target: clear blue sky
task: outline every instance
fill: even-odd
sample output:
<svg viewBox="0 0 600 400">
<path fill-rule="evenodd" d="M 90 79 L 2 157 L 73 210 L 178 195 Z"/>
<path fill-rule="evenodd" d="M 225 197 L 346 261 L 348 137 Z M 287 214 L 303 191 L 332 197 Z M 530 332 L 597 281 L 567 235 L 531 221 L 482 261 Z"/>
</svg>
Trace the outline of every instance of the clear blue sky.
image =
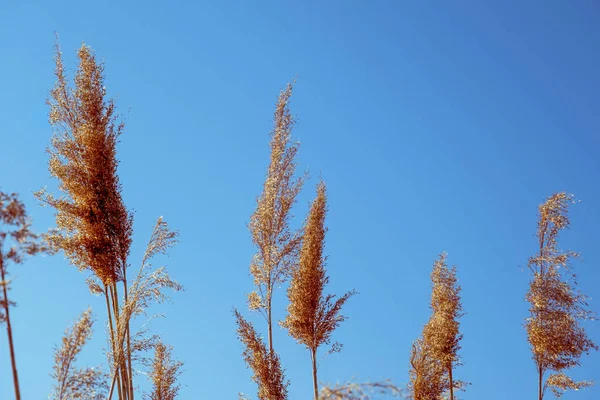
<svg viewBox="0 0 600 400">
<path fill-rule="evenodd" d="M 466 400 L 533 399 L 536 395 L 536 374 L 522 325 L 526 314 L 527 258 L 534 253 L 537 205 L 556 190 L 572 191 L 581 202 L 572 208 L 572 228 L 562 237 L 562 247 L 580 251 L 585 259 L 577 265 L 582 291 L 592 297 L 591 306 L 600 312 L 600 188 L 598 184 L 600 136 L 600 6 L 594 1 L 439 1 L 313 1 L 107 2 L 2 0 L 0 9 L 0 189 L 20 192 L 40 232 L 54 225 L 52 211 L 38 206 L 31 192 L 56 183 L 49 178 L 46 149 L 51 136 L 45 100 L 53 83 L 53 31 L 58 31 L 68 67 L 75 68 L 75 51 L 83 40 L 106 60 L 107 88 L 128 120 L 118 151 L 125 203 L 135 210 L 135 242 L 130 263 L 137 267 L 155 219 L 161 215 L 180 232 L 181 242 L 163 262 L 187 290 L 155 310 L 168 316 L 153 325 L 186 364 L 180 399 L 235 399 L 238 392 L 256 394 L 236 339 L 232 307 L 245 308 L 245 294 L 253 289 L 247 266 L 254 251 L 246 226 L 262 185 L 269 154 L 268 139 L 277 92 L 294 76 L 299 76 L 291 107 L 299 121 L 294 136 L 302 142 L 298 162 L 313 173 L 295 208 L 294 227 L 304 218 L 319 174 L 328 182 L 329 202 L 327 250 L 332 293 L 355 289 L 360 292 L 344 309 L 349 318 L 333 336 L 346 347 L 321 363 L 320 380 L 327 382 L 389 378 L 402 385 L 408 381 L 408 350 L 428 318 L 429 274 L 434 259 L 444 249 L 458 269 L 466 315 L 462 321 L 464 365 L 454 375 L 473 383 L 462 397 Z M 16 348 L 24 399 L 43 399 L 51 390 L 52 345 L 58 343 L 66 326 L 90 304 L 97 313 L 95 339 L 82 357 L 82 364 L 103 364 L 103 302 L 89 294 L 81 274 L 61 256 L 33 259 L 12 271 Z M 277 327 L 274 342 L 291 381 L 290 400 L 311 398 L 310 355 Z M 0 333 L 0 398 L 12 398 L 5 332 Z M 572 373 L 576 378 L 600 380 L 600 354 L 592 354 Z M 600 387 L 565 395 L 564 399 L 600 399 Z M 284 317 L 285 291 L 280 289 L 274 303 L 277 318 Z M 591 337 L 600 342 L 600 324 L 587 324 Z M 266 326 L 257 314 L 252 320 L 263 334 Z"/>
</svg>

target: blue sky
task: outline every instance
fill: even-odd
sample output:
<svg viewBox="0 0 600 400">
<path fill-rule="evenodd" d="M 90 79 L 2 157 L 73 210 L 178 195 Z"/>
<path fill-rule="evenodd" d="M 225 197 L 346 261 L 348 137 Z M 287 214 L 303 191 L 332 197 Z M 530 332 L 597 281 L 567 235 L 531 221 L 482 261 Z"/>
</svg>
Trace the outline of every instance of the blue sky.
<svg viewBox="0 0 600 400">
<path fill-rule="evenodd" d="M 593 1 L 463 1 L 455 2 L 361 1 L 283 1 L 137 2 L 25 1 L 7 0 L 0 5 L 0 189 L 21 194 L 39 232 L 54 225 L 52 210 L 39 207 L 31 192 L 57 184 L 48 177 L 46 151 L 51 135 L 45 100 L 53 83 L 53 30 L 58 32 L 68 68 L 75 68 L 75 51 L 84 40 L 106 61 L 106 85 L 128 123 L 118 150 L 125 201 L 135 212 L 135 233 L 131 264 L 137 267 L 155 219 L 161 215 L 180 232 L 180 243 L 163 262 L 187 290 L 173 296 L 173 302 L 153 309 L 167 316 L 152 325 L 185 364 L 180 399 L 235 399 L 238 392 L 256 393 L 243 362 L 231 311 L 236 305 L 247 315 L 244 296 L 253 289 L 247 266 L 254 251 L 246 226 L 260 192 L 269 155 L 268 139 L 276 95 L 293 76 L 298 76 L 291 107 L 298 120 L 294 135 L 302 144 L 297 162 L 312 173 L 295 209 L 294 227 L 304 220 L 319 174 L 328 182 L 329 202 L 327 249 L 331 292 L 340 294 L 354 287 L 360 294 L 349 301 L 344 313 L 349 317 L 333 336 L 345 345 L 343 352 L 323 360 L 319 374 L 323 382 L 389 378 L 402 385 L 408 381 L 408 350 L 428 318 L 429 274 L 434 259 L 444 249 L 458 269 L 466 315 L 462 321 L 464 365 L 454 375 L 472 383 L 462 399 L 532 399 L 536 394 L 536 375 L 522 324 L 526 316 L 527 258 L 535 252 L 536 206 L 555 191 L 567 190 L 582 201 L 572 208 L 572 228 L 561 237 L 562 247 L 582 252 L 584 260 L 577 264 L 581 290 L 592 297 L 591 307 L 600 311 L 600 253 L 600 198 L 598 157 L 600 121 L 599 29 L 600 7 Z M 12 271 L 16 349 L 24 399 L 44 399 L 51 390 L 52 349 L 69 323 L 89 305 L 97 312 L 95 338 L 80 360 L 82 364 L 103 364 L 103 302 L 89 294 L 81 274 L 60 256 L 32 259 Z M 290 399 L 310 399 L 311 379 L 309 353 L 276 327 L 274 342 L 291 381 Z M 0 332 L 0 398 L 12 398 L 5 332 Z M 573 371 L 575 378 L 600 380 L 600 353 L 583 358 L 583 366 Z M 564 400 L 600 398 L 600 386 L 564 396 Z M 280 319 L 286 314 L 283 288 L 275 297 L 275 316 Z M 600 324 L 586 324 L 591 337 L 600 342 Z M 251 319 L 264 334 L 265 324 L 257 314 Z"/>
</svg>

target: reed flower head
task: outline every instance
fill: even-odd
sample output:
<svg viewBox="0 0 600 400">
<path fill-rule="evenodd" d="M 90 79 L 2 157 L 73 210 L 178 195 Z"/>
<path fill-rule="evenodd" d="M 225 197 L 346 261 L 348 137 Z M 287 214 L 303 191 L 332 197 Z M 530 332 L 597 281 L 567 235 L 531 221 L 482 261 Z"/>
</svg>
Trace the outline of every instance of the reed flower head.
<svg viewBox="0 0 600 400">
<path fill-rule="evenodd" d="M 249 295 L 248 302 L 251 309 L 263 312 L 270 307 L 273 289 L 286 280 L 297 262 L 297 255 L 302 236 L 300 231 L 292 232 L 288 224 L 292 216 L 291 209 L 304 183 L 304 177 L 295 178 L 296 163 L 295 158 L 299 147 L 299 143 L 292 143 L 292 131 L 294 120 L 289 110 L 289 103 L 292 92 L 292 84 L 288 84 L 285 90 L 280 93 L 276 106 L 274 117 L 274 126 L 270 139 L 271 156 L 262 193 L 257 200 L 257 207 L 250 220 L 249 227 L 253 242 L 258 250 L 251 263 L 250 270 L 253 277 L 256 290 Z"/>
<path fill-rule="evenodd" d="M 236 318 L 238 338 L 244 346 L 243 357 L 246 364 L 253 372 L 252 380 L 258 385 L 258 396 L 259 400 L 283 400 L 287 399 L 287 387 L 289 383 L 285 379 L 284 373 L 277 355 L 274 351 L 269 351 L 263 341 L 258 335 L 251 323 L 244 319 L 242 315 L 236 310 L 233 311 Z"/>
<path fill-rule="evenodd" d="M 130 249 L 132 232 L 132 215 L 125 207 L 121 193 L 121 187 L 117 174 L 116 143 L 124 128 L 123 123 L 117 123 L 114 100 L 105 100 L 104 65 L 97 61 L 94 52 L 83 43 L 77 53 L 79 62 L 72 89 L 65 75 L 61 49 L 56 45 L 55 68 L 56 82 L 48 101 L 50 109 L 50 122 L 54 129 L 50 153 L 49 171 L 59 182 L 59 188 L 63 195 L 57 197 L 43 189 L 35 194 L 40 201 L 56 210 L 57 231 L 48 237 L 49 242 L 56 250 L 63 250 L 72 263 L 81 270 L 90 269 L 105 285 L 122 280 Z"/>
<path fill-rule="evenodd" d="M 379 395 L 389 397 L 402 397 L 403 393 L 401 389 L 389 381 L 381 381 L 379 382 L 368 382 L 362 383 L 356 382 L 352 382 L 344 384 L 338 384 L 334 386 L 325 386 L 320 390 L 319 400 L 369 400 L 379 398 Z"/>
<path fill-rule="evenodd" d="M 15 264 L 21 264 L 24 260 L 24 256 L 50 252 L 50 249 L 40 240 L 45 236 L 34 233 L 31 229 L 31 221 L 27 214 L 25 206 L 16 193 L 8 194 L 0 191 L 0 226 L 3 228 L 0 231 L 0 249 L 3 263 L 7 264 L 11 262 Z M 8 249 L 4 250 L 6 244 Z"/>
<path fill-rule="evenodd" d="M 138 316 L 145 315 L 149 307 L 154 303 L 161 303 L 169 299 L 164 290 L 183 291 L 183 286 L 169 276 L 167 270 L 163 267 L 152 269 L 151 259 L 157 254 L 164 254 L 176 243 L 177 232 L 170 230 L 166 222 L 160 217 L 156 223 L 145 253 L 139 270 L 127 292 L 127 300 L 121 305 L 116 322 L 115 341 L 124 344 L 128 333 L 130 322 Z M 133 342 L 130 347 L 118 346 L 111 356 L 113 371 L 124 361 L 125 357 L 130 354 L 134 357 L 136 353 L 147 350 L 160 344 L 155 336 L 147 337 L 145 326 L 142 330 L 132 335 Z M 103 290 L 99 285 L 98 290 Z"/>
<path fill-rule="evenodd" d="M 10 283 L 8 268 L 9 263 L 18 264 L 22 264 L 26 256 L 31 256 L 40 253 L 47 253 L 52 251 L 43 243 L 42 237 L 31 230 L 31 221 L 27 214 L 25 206 L 15 193 L 9 194 L 0 191 L 0 290 L 0 323 L 6 322 L 6 311 L 8 307 L 14 305 L 5 295 L 9 289 Z"/>
<path fill-rule="evenodd" d="M 410 372 L 409 376 L 410 380 L 408 387 L 409 393 L 410 400 L 442 400 L 442 396 L 448 385 L 444 372 L 443 365 L 433 356 L 431 346 L 422 338 L 420 338 L 412 344 L 410 355 Z"/>
<path fill-rule="evenodd" d="M 86 343 L 90 340 L 92 331 L 93 322 L 91 310 L 87 309 L 71 327 L 67 329 L 62 339 L 62 343 L 60 347 L 55 349 L 54 363 L 52 377 L 55 381 L 54 389 L 51 398 L 54 400 L 69 400 L 74 399 L 97 400 L 105 399 L 107 388 L 107 376 L 99 368 L 76 368 L 77 357 Z"/>
<path fill-rule="evenodd" d="M 594 319 L 594 313 L 588 309 L 587 297 L 577 290 L 577 283 L 571 261 L 579 255 L 575 252 L 559 250 L 557 241 L 559 233 L 570 225 L 568 214 L 569 204 L 573 202 L 573 196 L 562 191 L 549 197 L 539 208 L 539 216 L 537 234 L 539 245 L 538 253 L 529 259 L 528 265 L 532 275 L 526 299 L 530 304 L 530 317 L 526 319 L 525 325 L 534 360 L 538 370 L 540 385 L 540 400 L 548 387 L 559 397 L 567 390 L 584 388 L 593 385 L 588 381 L 576 382 L 567 376 L 564 371 L 579 365 L 582 355 L 599 348 L 588 336 L 580 321 Z M 542 386 L 544 373 L 553 371 L 544 381 Z"/>
<path fill-rule="evenodd" d="M 315 349 L 324 344 L 329 344 L 332 333 L 345 318 L 340 313 L 343 306 L 348 299 L 357 292 L 350 291 L 336 300 L 334 295 L 324 295 L 323 291 L 330 278 L 326 275 L 324 249 L 326 229 L 325 224 L 327 205 L 326 187 L 324 182 L 320 182 L 317 187 L 317 195 L 311 206 L 305 225 L 303 243 L 300 251 L 299 266 L 293 271 L 288 290 L 289 305 L 288 314 L 282 324 L 288 331 L 290 335 L 310 349 Z M 339 349 L 339 345 L 334 348 Z"/>
<path fill-rule="evenodd" d="M 172 358 L 172 346 L 168 346 L 159 341 L 154 346 L 155 353 L 154 358 L 151 364 L 149 374 L 152 384 L 152 391 L 144 396 L 145 400 L 174 400 L 177 396 L 180 389 L 180 385 L 177 380 L 181 373 L 180 369 L 183 365 L 183 363 Z"/>
</svg>

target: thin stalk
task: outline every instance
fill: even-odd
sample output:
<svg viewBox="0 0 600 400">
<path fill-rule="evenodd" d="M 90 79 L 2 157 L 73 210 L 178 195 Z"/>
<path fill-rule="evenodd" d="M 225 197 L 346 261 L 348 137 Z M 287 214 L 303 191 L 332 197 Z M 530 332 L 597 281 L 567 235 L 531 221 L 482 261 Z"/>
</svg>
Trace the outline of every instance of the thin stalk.
<svg viewBox="0 0 600 400">
<path fill-rule="evenodd" d="M 273 347 L 272 326 L 272 313 L 271 300 L 271 296 L 268 296 L 268 334 L 269 350 L 272 354 L 273 350 L 274 352 Z"/>
<path fill-rule="evenodd" d="M 311 353 L 312 367 L 313 382 L 314 394 L 314 400 L 318 400 L 318 388 L 317 373 L 316 352 L 316 348 L 312 348 L 311 350 L 310 348 Z"/>
<path fill-rule="evenodd" d="M 107 399 L 111 400 L 112 393 L 114 392 L 114 388 L 116 381 L 120 380 L 119 379 L 118 377 L 119 371 L 119 365 L 117 365 L 112 377 L 111 381 L 111 385 L 109 395 Z M 121 349 L 124 345 L 125 338 L 125 334 L 124 336 L 120 338 L 120 343 L 118 343 Z M 143 270 L 143 264 L 140 268 L 139 274 L 141 274 Z M 125 318 L 128 322 L 131 317 L 130 315 Z"/>
<path fill-rule="evenodd" d="M 120 365 L 116 365 L 115 370 L 113 373 L 111 380 L 111 386 L 108 398 L 106 399 L 111 400 L 111 396 L 114 391 L 115 382 L 119 380 L 118 376 L 120 367 Z M 126 335 L 124 335 L 119 339 L 119 343 L 115 343 L 120 347 L 118 348 L 123 348 L 126 337 Z M 144 264 L 142 264 L 138 273 L 138 280 L 144 269 Z M 127 314 L 125 318 L 125 319 L 128 323 L 132 316 L 131 314 Z"/>
<path fill-rule="evenodd" d="M 125 363 L 124 346 L 123 342 L 120 343 L 118 348 L 119 352 L 119 357 L 118 361 L 119 367 L 119 371 L 121 375 L 121 390 L 123 394 L 123 399 L 129 399 L 129 379 L 127 375 L 127 369 L 123 367 Z M 117 329 L 117 335 L 119 335 L 122 329 L 119 325 L 119 308 L 118 293 L 117 289 L 116 282 L 113 282 L 111 288 L 111 294 L 113 306 L 113 312 L 114 312 Z"/>
<path fill-rule="evenodd" d="M 543 400 L 543 372 L 541 363 L 539 359 L 536 361 L 538 368 L 538 400 Z M 540 276 L 542 280 L 543 278 L 544 272 L 543 251 L 545 240 L 545 234 L 546 228 L 544 228 L 542 236 L 540 239 Z M 543 313 L 538 313 L 540 322 L 543 315 Z M 547 227 L 547 222 L 546 225 Z"/>
<path fill-rule="evenodd" d="M 118 365 L 117 365 L 116 369 L 113 374 L 111 382 L 111 388 L 109 394 L 108 400 L 110 400 L 113 392 L 114 390 L 115 382 L 119 380 L 118 374 L 120 369 Z M 124 344 L 125 336 L 123 336 L 120 341 L 119 345 L 122 347 Z"/>
<path fill-rule="evenodd" d="M 16 400 L 21 400 L 20 391 L 16 362 L 12 332 L 12 328 L 10 320 L 9 307 L 9 302 L 7 294 L 7 286 L 5 278 L 5 271 L 0 258 L 0 263 L 1 281 L 5 283 L 2 284 L 4 299 L 4 308 L 9 344 L 10 353 L 13 376 L 14 387 Z M 0 257 L 2 256 L 0 253 Z"/>
<path fill-rule="evenodd" d="M 112 399 L 112 397 L 114 390 L 115 384 L 118 377 L 117 371 L 114 372 L 111 382 L 111 385 L 109 393 L 107 399 L 110 400 Z M 121 398 L 120 391 L 120 385 L 117 385 L 117 387 L 119 399 Z"/>
<path fill-rule="evenodd" d="M 453 391 L 454 388 L 452 370 L 452 363 L 450 363 L 448 369 L 449 373 L 450 395 L 450 400 L 454 400 L 454 396 Z"/>
<path fill-rule="evenodd" d="M 129 375 L 130 379 L 129 384 L 129 389 L 130 399 L 133 400 L 134 398 L 133 383 L 132 362 L 131 347 L 130 328 L 130 324 L 128 319 L 126 322 L 127 352 L 127 359 Z M 126 263 L 123 263 L 123 277 L 124 295 L 125 305 L 128 301 L 128 292 L 126 272 L 126 267 L 127 269 Z"/>
<path fill-rule="evenodd" d="M 113 326 L 111 309 L 110 304 L 108 292 L 109 288 L 106 284 L 104 288 L 105 297 L 109 323 L 110 339 L 112 348 L 113 362 L 116 355 L 116 339 L 114 335 L 114 330 Z M 115 383 L 115 379 L 113 379 L 111 385 L 110 391 L 107 399 L 111 400 L 114 390 Z M 117 386 L 118 392 L 118 398 L 122 400 L 121 390 L 120 379 Z M 118 372 L 115 370 L 115 374 Z"/>
<path fill-rule="evenodd" d="M 542 386 L 543 378 L 543 372 L 541 368 L 542 367 L 538 367 L 538 400 L 543 400 L 543 390 Z"/>
</svg>

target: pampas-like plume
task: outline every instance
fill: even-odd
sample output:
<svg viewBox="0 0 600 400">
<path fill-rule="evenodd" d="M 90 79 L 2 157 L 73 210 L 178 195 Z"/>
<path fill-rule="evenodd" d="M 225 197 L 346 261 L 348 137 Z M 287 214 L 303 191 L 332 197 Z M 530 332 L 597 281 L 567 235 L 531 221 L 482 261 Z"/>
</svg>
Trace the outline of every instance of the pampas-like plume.
<svg viewBox="0 0 600 400">
<path fill-rule="evenodd" d="M 92 275 L 87 281 L 91 292 L 105 296 L 108 319 L 109 355 L 113 377 L 109 400 L 116 385 L 118 396 L 120 400 L 134 400 L 132 353 L 135 349 L 148 347 L 133 343 L 129 323 L 134 316 L 143 312 L 150 300 L 162 301 L 162 289 L 168 287 L 178 290 L 179 286 L 169 278 L 164 269 L 149 271 L 147 261 L 152 255 L 165 249 L 172 243 L 175 233 L 169 231 L 160 219 L 144 258 L 141 270 L 132 287 L 128 286 L 127 276 L 128 258 L 131 246 L 133 217 L 124 204 L 117 172 L 116 143 L 125 126 L 117 121 L 114 100 L 105 100 L 104 68 L 89 47 L 82 45 L 77 54 L 79 62 L 72 89 L 65 77 L 61 51 L 57 44 L 55 60 L 56 83 L 50 94 L 50 122 L 54 129 L 50 154 L 49 170 L 52 176 L 58 179 L 62 196 L 56 197 L 44 190 L 35 194 L 40 201 L 56 210 L 57 230 L 47 239 L 54 249 L 64 251 L 70 262 L 81 270 L 90 270 Z"/>
<path fill-rule="evenodd" d="M 148 339 L 139 334 L 129 335 L 130 322 L 137 316 L 144 314 L 152 303 L 161 303 L 168 299 L 164 292 L 165 288 L 177 291 L 183 290 L 182 286 L 170 277 L 163 266 L 153 271 L 150 261 L 155 254 L 164 254 L 176 243 L 177 233 L 169 229 L 167 223 L 160 217 L 155 225 L 138 273 L 128 291 L 122 306 L 117 315 L 116 326 L 114 332 L 115 347 L 116 351 L 111 354 L 112 366 L 112 379 L 109 399 L 112 394 L 119 377 L 119 370 L 125 366 L 124 364 L 127 358 L 133 358 L 138 351 L 146 350 L 152 346 L 156 346 L 156 337 Z M 134 340 L 130 341 L 131 336 Z"/>
<path fill-rule="evenodd" d="M 308 348 L 311 353 L 314 394 L 314 398 L 318 400 L 317 361 L 317 350 L 321 345 L 330 343 L 331 334 L 345 318 L 340 313 L 341 309 L 345 303 L 355 292 L 348 292 L 336 300 L 334 295 L 324 295 L 323 291 L 329 280 L 326 274 L 325 265 L 326 258 L 323 253 L 325 241 L 326 228 L 324 224 L 327 211 L 326 187 L 324 183 L 320 182 L 317 187 L 317 195 L 311 206 L 304 230 L 304 236 L 299 261 L 299 266 L 293 272 L 287 294 L 289 299 L 288 314 L 282 324 L 288 330 L 289 335 Z M 331 351 L 338 351 L 342 346 L 335 343 Z"/>
<path fill-rule="evenodd" d="M 287 399 L 287 387 L 289 383 L 285 379 L 284 372 L 280 364 L 279 358 L 275 352 L 267 349 L 263 340 L 259 337 L 251 323 L 245 320 L 241 314 L 236 310 L 233 311 L 236 318 L 238 338 L 244 346 L 243 357 L 246 364 L 254 373 L 252 377 L 253 381 L 258 385 L 258 396 L 259 400 L 283 400 Z M 245 397 L 240 394 L 241 399 Z"/>
<path fill-rule="evenodd" d="M 87 309 L 71 327 L 67 329 L 62 339 L 62 345 L 55 349 L 54 363 L 52 377 L 55 381 L 54 390 L 51 396 L 51 400 L 69 400 L 73 399 L 92 400 L 101 400 L 106 398 L 107 384 L 107 376 L 100 369 L 90 368 L 77 369 L 75 365 L 77 358 L 83 347 L 91 337 L 93 322 L 91 310 Z"/>
<path fill-rule="evenodd" d="M 271 133 L 271 157 L 262 194 L 257 200 L 257 207 L 250 220 L 249 227 L 253 242 L 258 250 L 250 265 L 250 271 L 254 279 L 255 290 L 248 297 L 249 309 L 260 311 L 268 322 L 268 349 L 273 352 L 272 323 L 272 296 L 274 288 L 285 281 L 296 264 L 298 250 L 301 240 L 301 232 L 292 232 L 289 227 L 291 209 L 304 182 L 304 177 L 295 178 L 296 156 L 299 144 L 290 142 L 294 120 L 289 110 L 289 101 L 292 94 L 292 85 L 288 84 L 285 90 L 280 93 L 274 116 L 274 127 Z"/>
<path fill-rule="evenodd" d="M 403 394 L 401 389 L 389 381 L 382 381 L 380 382 L 371 382 L 361 383 L 353 382 L 345 384 L 337 385 L 333 387 L 325 386 L 320 390 L 319 400 L 370 400 L 378 398 L 378 395 L 385 395 L 389 397 L 401 397 Z"/>
<path fill-rule="evenodd" d="M 180 384 L 178 382 L 178 378 L 181 373 L 180 369 L 183 363 L 172 358 L 172 346 L 167 346 L 159 342 L 154 346 L 155 352 L 154 358 L 151 364 L 149 374 L 153 387 L 150 393 L 145 395 L 145 400 L 173 400 L 176 398 L 180 388 Z"/>
<path fill-rule="evenodd" d="M 572 259 L 578 257 L 577 253 L 560 251 L 557 245 L 558 234 L 570 224 L 568 213 L 569 203 L 573 202 L 573 196 L 563 192 L 552 195 L 539 207 L 539 217 L 537 235 L 539 246 L 539 253 L 529 259 L 528 265 L 532 275 L 526 299 L 530 304 L 530 317 L 526 319 L 525 325 L 533 357 L 537 368 L 538 382 L 538 400 L 542 400 L 547 388 L 551 389 L 558 398 L 567 390 L 584 388 L 594 384 L 587 381 L 575 382 L 563 372 L 570 368 L 580 365 L 580 357 L 592 350 L 598 350 L 598 346 L 589 338 L 579 321 L 593 318 L 594 314 L 588 310 L 587 297 L 577 290 L 575 277 L 571 263 Z M 544 379 L 545 373 L 555 371 Z"/>
<path fill-rule="evenodd" d="M 1 289 L 0 296 L 0 323 L 6 323 L 7 332 L 13 377 L 13 381 L 16 399 L 20 400 L 20 391 L 10 315 L 10 308 L 15 303 L 9 300 L 8 293 L 10 286 L 10 281 L 8 277 L 8 263 L 22 264 L 26 255 L 33 255 L 50 251 L 45 245 L 41 243 L 40 236 L 32 232 L 30 222 L 24 205 L 15 193 L 9 194 L 0 191 L 0 285 Z M 8 247 L 5 252 L 4 246 Z"/>
<path fill-rule="evenodd" d="M 127 290 L 126 268 L 131 243 L 133 217 L 124 204 L 117 172 L 116 143 L 125 125 L 116 123 L 115 106 L 113 100 L 105 100 L 104 67 L 102 63 L 97 62 L 92 50 L 83 43 L 77 53 L 79 62 L 74 81 L 75 89 L 70 87 L 65 75 L 61 50 L 56 44 L 55 71 L 56 82 L 47 102 L 50 108 L 49 122 L 55 130 L 49 150 L 49 173 L 59 181 L 59 188 L 64 196 L 56 197 L 43 189 L 35 194 L 40 201 L 56 210 L 56 230 L 47 240 L 54 249 L 63 251 L 72 264 L 82 270 L 90 270 L 100 283 L 105 297 L 110 330 L 110 352 L 114 353 L 123 351 L 115 348 L 114 323 L 118 318 L 119 288 L 116 283 L 120 281 L 126 294 Z M 119 378 L 119 399 L 133 399 L 133 387 L 130 357 L 126 357 L 127 364 L 121 368 L 122 374 Z"/>
<path fill-rule="evenodd" d="M 462 336 L 459 331 L 459 323 L 458 318 L 463 315 L 460 294 L 461 289 L 457 282 L 455 267 L 449 268 L 446 262 L 447 255 L 444 251 L 435 262 L 431 273 L 432 289 L 430 306 L 433 313 L 423 329 L 422 336 L 412 344 L 410 356 L 410 381 L 408 385 L 410 396 L 413 400 L 440 400 L 445 392 L 449 392 L 449 399 L 454 400 L 454 389 L 464 390 L 468 383 L 453 379 L 453 368 L 460 363 L 458 353 Z"/>
<path fill-rule="evenodd" d="M 79 63 L 75 79 L 75 89 L 71 88 L 64 73 L 62 53 L 56 44 L 55 67 L 56 82 L 48 101 L 50 109 L 50 123 L 54 129 L 52 145 L 48 150 L 50 156 L 49 171 L 59 182 L 64 196 L 56 197 L 43 189 L 35 194 L 41 202 L 56 209 L 57 232 L 49 237 L 50 243 L 64 252 L 72 264 L 83 270 L 89 269 L 107 286 L 124 279 L 125 268 L 131 242 L 132 228 L 132 215 L 127 210 L 122 199 L 121 188 L 117 174 L 116 143 L 125 125 L 116 123 L 115 106 L 113 100 L 105 100 L 106 90 L 104 86 L 104 65 L 96 61 L 94 53 L 88 46 L 82 45 L 77 53 Z"/>
<path fill-rule="evenodd" d="M 462 336 L 459 331 L 459 319 L 463 314 L 460 296 L 461 288 L 458 284 L 455 267 L 449 268 L 446 262 L 447 255 L 444 251 L 435 262 L 431 274 L 432 290 L 430 307 L 433 313 L 423 331 L 424 341 L 430 346 L 431 355 L 442 365 L 450 394 L 450 400 L 454 400 L 454 389 L 464 390 L 467 383 L 453 379 L 453 371 L 460 361 L 458 353 Z"/>
<path fill-rule="evenodd" d="M 412 344 L 410 356 L 410 366 L 408 391 L 410 400 L 441 400 L 443 394 L 447 387 L 447 383 L 445 379 L 443 366 L 432 354 L 432 350 L 428 343 L 422 338 L 420 338 Z"/>
</svg>

